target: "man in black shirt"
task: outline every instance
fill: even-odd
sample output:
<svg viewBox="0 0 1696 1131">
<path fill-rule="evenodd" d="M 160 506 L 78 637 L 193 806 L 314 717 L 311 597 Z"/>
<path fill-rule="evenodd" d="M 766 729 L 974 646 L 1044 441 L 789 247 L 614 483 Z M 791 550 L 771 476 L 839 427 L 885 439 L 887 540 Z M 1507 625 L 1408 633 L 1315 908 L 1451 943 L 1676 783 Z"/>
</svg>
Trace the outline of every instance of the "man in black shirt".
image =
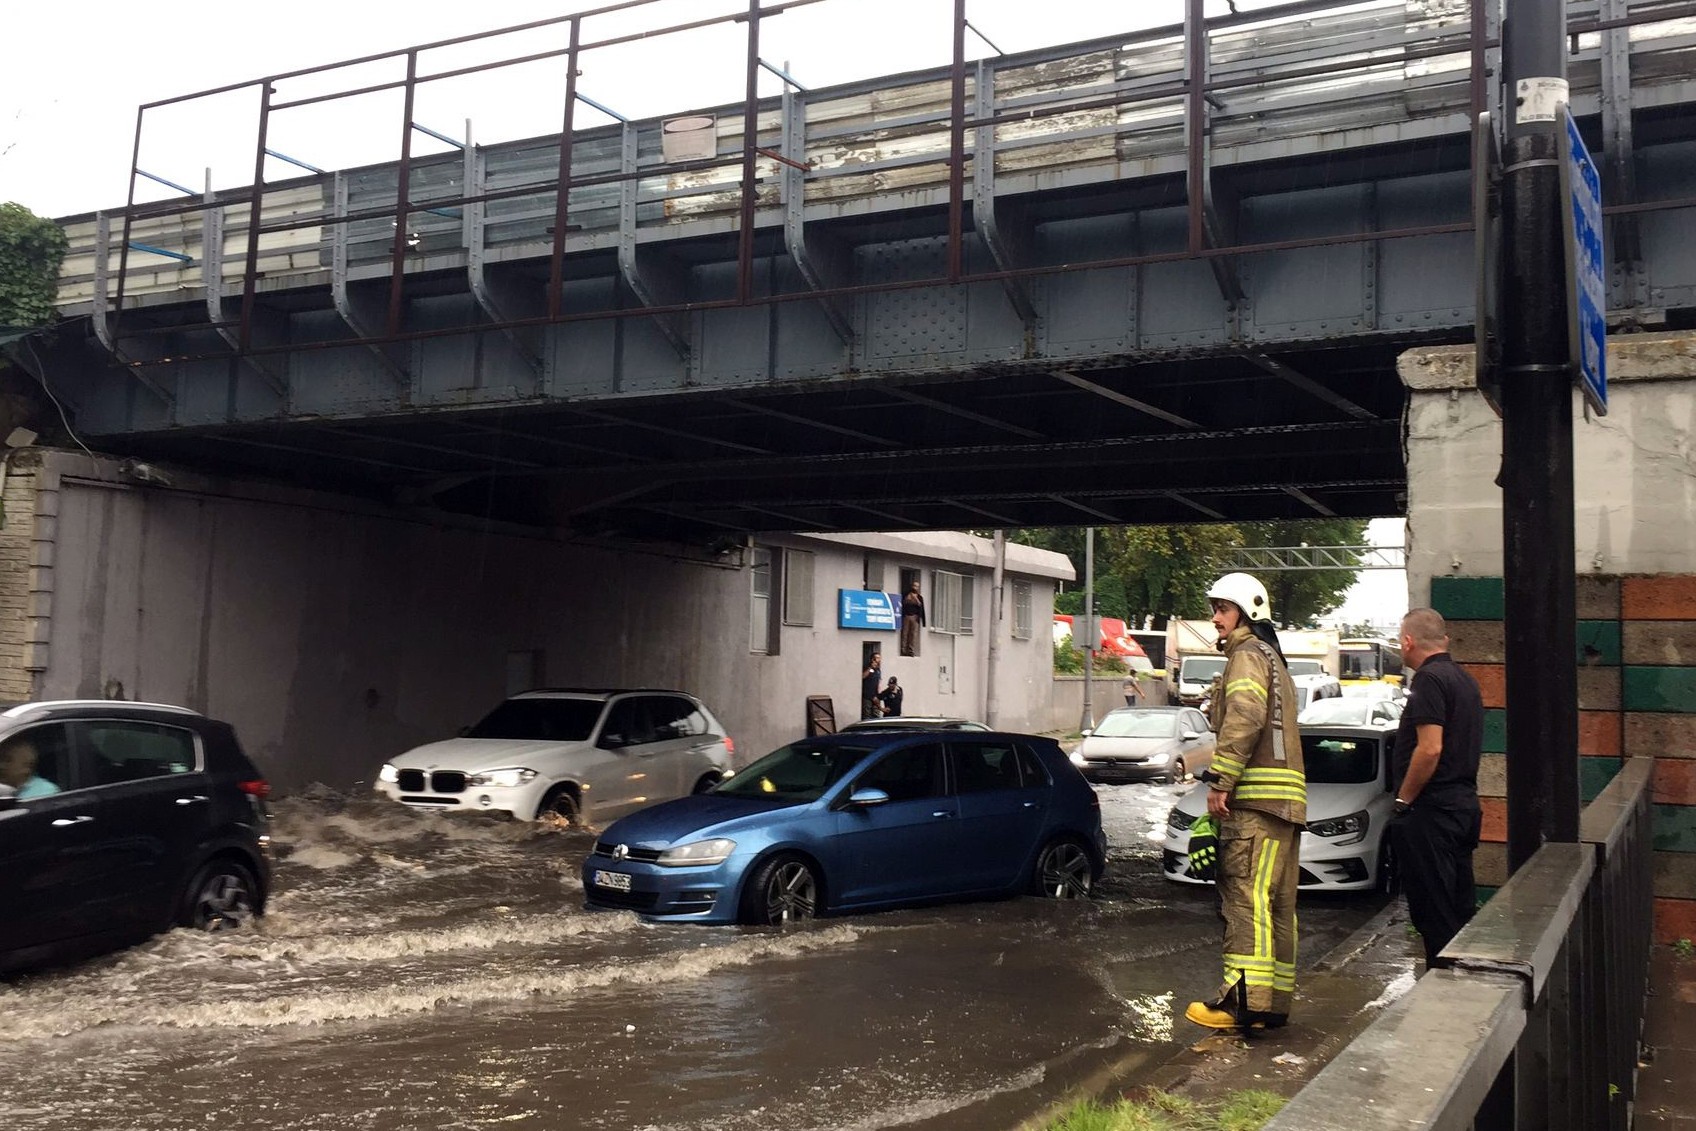
<svg viewBox="0 0 1696 1131">
<path fill-rule="evenodd" d="M 872 652 L 867 666 L 862 673 L 862 688 L 861 719 L 879 717 L 881 707 L 878 697 L 881 678 L 881 653 Z"/>
<path fill-rule="evenodd" d="M 1423 939 L 1428 968 L 1475 911 L 1473 852 L 1479 842 L 1482 819 L 1476 781 L 1481 756 L 1483 709 L 1478 684 L 1449 656 L 1446 626 L 1441 615 L 1427 607 L 1409 611 L 1402 620 L 1400 644 L 1407 666 L 1415 670 L 1393 747 L 1392 780 L 1396 783 L 1395 808 L 1388 830 L 1395 866 L 1400 877 L 1413 925 Z"/>
</svg>

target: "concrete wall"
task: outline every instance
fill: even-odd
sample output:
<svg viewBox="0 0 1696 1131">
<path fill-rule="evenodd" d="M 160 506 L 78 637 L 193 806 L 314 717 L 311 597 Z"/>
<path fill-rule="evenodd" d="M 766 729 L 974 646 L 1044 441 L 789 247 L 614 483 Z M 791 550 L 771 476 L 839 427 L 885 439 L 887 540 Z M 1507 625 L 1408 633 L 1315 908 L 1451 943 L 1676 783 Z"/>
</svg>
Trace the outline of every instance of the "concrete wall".
<svg viewBox="0 0 1696 1131">
<path fill-rule="evenodd" d="M 1575 513 L 1578 637 L 1580 793 L 1587 802 L 1613 777 L 1623 756 L 1654 756 L 1656 938 L 1662 941 L 1696 937 L 1696 462 L 1696 338 L 1682 334 L 1615 335 L 1609 343 L 1610 413 L 1597 421 L 1575 420 Z M 1488 713 L 1480 786 L 1485 808 L 1485 841 L 1476 857 L 1480 881 L 1498 885 L 1506 875 L 1506 686 L 1502 649 L 1502 528 L 1500 491 L 1494 484 L 1501 456 L 1501 424 L 1475 389 L 1469 348 L 1416 351 L 1402 358 L 1402 376 L 1410 391 L 1407 436 L 1409 488 L 1408 573 L 1411 600 L 1435 606 L 1450 621 L 1452 652 L 1479 680 Z"/>
<path fill-rule="evenodd" d="M 678 687 L 698 693 L 728 725 L 742 762 L 805 732 L 805 696 L 829 694 L 841 721 L 857 716 L 861 638 L 885 640 L 886 670 L 908 684 L 907 711 L 982 715 L 991 585 L 986 571 L 977 579 L 977 633 L 956 639 L 953 694 L 938 688 L 934 667 L 949 639 L 930 631 L 919 659 L 895 658 L 894 636 L 836 628 L 836 589 L 862 587 L 864 549 L 820 539 L 786 540 L 816 553 L 813 627 L 784 626 L 777 656 L 750 653 L 750 574 L 732 554 L 727 565 L 655 548 L 584 546 L 518 532 L 471 529 L 333 498 L 249 485 L 195 481 L 175 471 L 169 490 L 128 482 L 113 462 L 72 453 L 33 453 L 15 458 L 7 494 L 33 495 L 35 522 L 51 514 L 54 539 L 30 551 L 43 561 L 29 574 L 35 698 L 111 696 L 178 703 L 230 720 L 282 788 L 317 780 L 344 787 L 367 779 L 385 757 L 473 722 L 508 692 L 509 653 L 541 652 L 540 682 L 555 685 Z M 1011 729 L 1046 725 L 1053 578 L 1035 578 L 1032 617 L 1044 629 L 1030 640 L 1004 639 L 1000 722 Z M 0 635 L 18 591 L 5 567 L 23 528 L 0 530 Z M 895 564 L 925 568 L 966 569 L 948 536 L 940 536 L 938 556 L 926 561 L 908 544 Z M 22 665 L 9 640 L 0 674 Z"/>
</svg>

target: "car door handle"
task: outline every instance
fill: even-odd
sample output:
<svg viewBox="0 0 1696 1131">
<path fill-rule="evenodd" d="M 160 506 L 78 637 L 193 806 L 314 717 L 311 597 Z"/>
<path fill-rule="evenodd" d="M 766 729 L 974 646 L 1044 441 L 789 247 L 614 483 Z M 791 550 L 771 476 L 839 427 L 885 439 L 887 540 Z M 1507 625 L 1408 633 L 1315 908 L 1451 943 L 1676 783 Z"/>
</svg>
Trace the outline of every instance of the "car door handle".
<svg viewBox="0 0 1696 1131">
<path fill-rule="evenodd" d="M 954 815 L 951 811 L 933 811 L 932 816 L 934 818 L 948 818 Z"/>
<path fill-rule="evenodd" d="M 92 821 L 94 817 L 87 815 L 79 815 L 74 817 L 56 819 L 51 823 L 53 827 L 66 827 L 88 822 Z"/>
<path fill-rule="evenodd" d="M 192 795 L 194 796 L 179 797 L 174 800 L 176 805 L 183 806 L 206 802 L 210 799 L 205 795 Z"/>
<path fill-rule="evenodd" d="M 1037 808 L 1041 808 L 1040 802 L 1032 801 L 1023 801 L 1023 807 L 1028 809 Z"/>
</svg>

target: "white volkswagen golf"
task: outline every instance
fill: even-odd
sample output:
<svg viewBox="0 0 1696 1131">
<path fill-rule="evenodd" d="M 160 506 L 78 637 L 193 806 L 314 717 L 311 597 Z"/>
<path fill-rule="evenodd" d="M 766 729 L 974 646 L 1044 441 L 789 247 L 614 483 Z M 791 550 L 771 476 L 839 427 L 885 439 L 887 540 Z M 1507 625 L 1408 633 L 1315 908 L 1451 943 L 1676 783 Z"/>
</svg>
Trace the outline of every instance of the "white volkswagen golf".
<svg viewBox="0 0 1696 1131">
<path fill-rule="evenodd" d="M 1389 720 L 1368 725 L 1300 725 L 1307 782 L 1307 823 L 1299 841 L 1300 890 L 1394 890 L 1394 869 L 1385 830 L 1394 808 L 1389 762 L 1397 724 Z M 1206 783 L 1187 792 L 1170 811 L 1162 857 L 1165 878 L 1179 882 L 1204 883 L 1188 875 L 1188 844 L 1191 826 L 1206 810 Z"/>
<path fill-rule="evenodd" d="M 675 690 L 533 690 L 509 698 L 461 736 L 417 747 L 381 766 L 375 789 L 409 806 L 445 811 L 495 811 L 535 820 L 550 814 L 569 823 L 602 824 L 646 806 L 707 789 L 731 771 L 735 744 L 709 710 L 695 697 Z"/>
</svg>

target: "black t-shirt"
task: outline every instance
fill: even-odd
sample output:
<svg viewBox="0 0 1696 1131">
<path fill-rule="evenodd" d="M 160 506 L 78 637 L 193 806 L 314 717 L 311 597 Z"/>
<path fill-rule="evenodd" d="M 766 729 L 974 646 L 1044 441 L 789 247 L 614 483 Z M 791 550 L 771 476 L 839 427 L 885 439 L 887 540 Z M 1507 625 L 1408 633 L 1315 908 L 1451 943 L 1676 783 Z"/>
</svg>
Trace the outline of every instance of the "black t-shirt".
<svg viewBox="0 0 1696 1131">
<path fill-rule="evenodd" d="M 862 698 L 869 700 L 873 700 L 877 698 L 880 681 L 880 668 L 872 667 L 862 677 Z"/>
<path fill-rule="evenodd" d="M 1476 777 L 1481 757 L 1483 710 L 1478 684 L 1445 652 L 1430 656 L 1413 676 L 1393 747 L 1392 772 L 1398 791 L 1411 763 L 1419 724 L 1437 724 L 1443 728 L 1439 763 L 1417 800 L 1454 808 L 1478 808 Z"/>
</svg>

